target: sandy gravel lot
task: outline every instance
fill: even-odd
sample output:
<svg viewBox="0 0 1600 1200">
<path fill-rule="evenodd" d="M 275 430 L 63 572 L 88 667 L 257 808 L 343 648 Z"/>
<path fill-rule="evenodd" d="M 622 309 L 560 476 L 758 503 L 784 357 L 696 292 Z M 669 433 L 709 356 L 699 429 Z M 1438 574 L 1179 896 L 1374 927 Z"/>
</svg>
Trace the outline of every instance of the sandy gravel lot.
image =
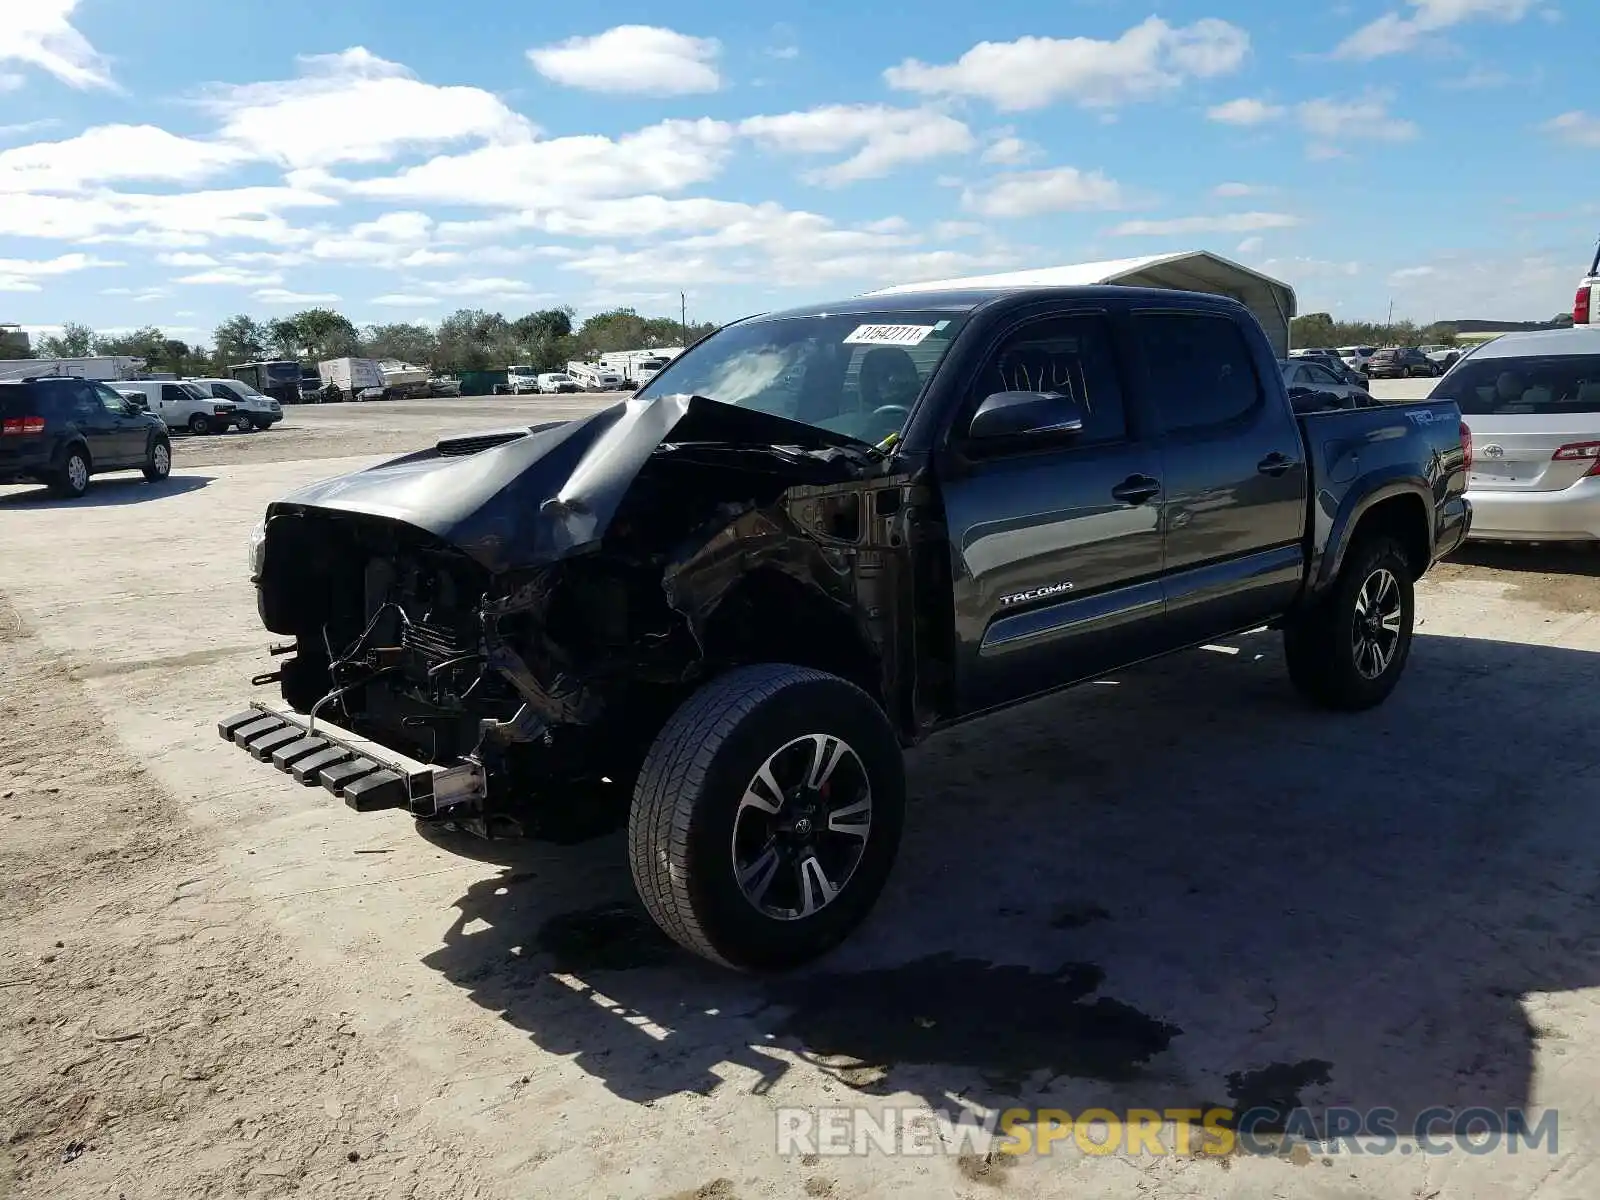
<svg viewBox="0 0 1600 1200">
<path fill-rule="evenodd" d="M 267 660 L 243 564 L 246 534 L 275 494 L 447 433 L 525 421 L 551 403 L 530 399 L 295 410 L 277 431 L 178 441 L 174 479 L 161 486 L 110 476 L 74 505 L 26 488 L 0 488 L 0 884 L 10 935 L 0 941 L 0 1197 L 164 1197 L 904 1197 L 1586 1197 L 1600 1194 L 1594 1080 L 1600 1073 L 1600 554 L 1477 549 L 1424 581 L 1419 636 L 1405 683 L 1381 711 L 1341 719 L 1305 710 L 1289 692 L 1276 639 L 1263 635 L 1156 663 L 945 735 L 911 755 L 909 836 L 889 890 L 866 929 L 826 963 L 782 980 L 734 978 L 675 952 L 634 905 L 619 837 L 567 848 L 530 844 L 435 846 L 394 813 L 361 817 L 219 742 L 212 723 L 238 707 Z M 1066 1144 L 1049 1157 L 779 1155 L 778 1110 L 791 1106 L 1204 1107 L 1266 1100 L 1418 1112 L 1430 1106 L 1559 1109 L 1558 1153 L 1246 1157 L 1086 1155 Z"/>
</svg>

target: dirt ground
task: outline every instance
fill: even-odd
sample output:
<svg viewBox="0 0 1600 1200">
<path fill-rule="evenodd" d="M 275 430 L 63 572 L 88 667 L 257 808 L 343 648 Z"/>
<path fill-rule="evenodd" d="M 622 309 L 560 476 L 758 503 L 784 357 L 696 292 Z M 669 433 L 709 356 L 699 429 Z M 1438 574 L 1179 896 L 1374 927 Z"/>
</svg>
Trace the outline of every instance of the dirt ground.
<svg viewBox="0 0 1600 1200">
<path fill-rule="evenodd" d="M 396 814 L 357 815 L 222 744 L 211 726 L 250 696 L 248 678 L 268 664 L 244 569 L 245 536 L 273 495 L 442 434 L 530 420 L 534 398 L 456 409 L 296 410 L 272 433 L 179 440 L 168 485 L 105 478 L 77 505 L 0 488 L 0 886 L 10 935 L 0 941 L 0 1197 L 647 1197 L 1261 1197 L 1591 1197 L 1600 1191 L 1593 1080 L 1600 1071 L 1600 749 L 1600 553 L 1476 548 L 1423 581 L 1418 639 L 1405 683 L 1381 711 L 1342 719 L 1304 710 L 1286 686 L 1276 639 L 1261 634 L 1167 660 L 944 735 L 911 755 L 908 839 L 889 890 L 866 929 L 824 964 L 775 981 L 729 976 L 675 952 L 633 903 L 619 838 L 572 846 L 425 842 Z M 1268 1099 L 1319 1105 L 1557 1110 L 1558 1153 L 1229 1158 L 1069 1154 L 1024 1158 L 779 1155 L 773 1133 L 782 1106 L 1183 1107 Z"/>
</svg>

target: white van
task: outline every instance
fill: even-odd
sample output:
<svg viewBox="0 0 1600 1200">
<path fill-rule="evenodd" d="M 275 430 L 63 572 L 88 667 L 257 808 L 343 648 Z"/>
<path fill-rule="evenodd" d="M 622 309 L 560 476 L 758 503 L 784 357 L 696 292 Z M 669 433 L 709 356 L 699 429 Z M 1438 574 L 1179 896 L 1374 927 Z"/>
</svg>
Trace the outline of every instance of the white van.
<svg viewBox="0 0 1600 1200">
<path fill-rule="evenodd" d="M 263 394 L 247 383 L 236 379 L 209 378 L 187 380 L 215 399 L 234 402 L 247 421 L 240 428 L 249 427 L 258 430 L 266 430 L 283 419 L 282 407 L 278 401 Z"/>
<path fill-rule="evenodd" d="M 162 420 L 170 430 L 184 430 L 197 435 L 225 432 L 236 423 L 248 428 L 249 422 L 234 402 L 215 398 L 193 383 L 172 381 L 136 380 L 118 382 L 113 386 L 118 393 L 131 400 L 139 407 Z"/>
<path fill-rule="evenodd" d="M 534 390 L 540 393 L 568 393 L 582 390 L 580 384 L 565 372 L 549 372 L 538 375 Z"/>
</svg>

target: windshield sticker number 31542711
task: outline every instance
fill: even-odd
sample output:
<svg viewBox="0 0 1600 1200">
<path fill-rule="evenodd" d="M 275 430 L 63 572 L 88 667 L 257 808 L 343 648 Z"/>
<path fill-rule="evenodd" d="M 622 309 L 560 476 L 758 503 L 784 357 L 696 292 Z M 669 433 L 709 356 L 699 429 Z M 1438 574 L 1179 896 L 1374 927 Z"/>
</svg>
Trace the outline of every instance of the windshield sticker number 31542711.
<svg viewBox="0 0 1600 1200">
<path fill-rule="evenodd" d="M 854 329 L 842 342 L 847 345 L 865 344 L 899 346 L 917 346 L 939 327 L 931 325 L 864 324 Z"/>
</svg>

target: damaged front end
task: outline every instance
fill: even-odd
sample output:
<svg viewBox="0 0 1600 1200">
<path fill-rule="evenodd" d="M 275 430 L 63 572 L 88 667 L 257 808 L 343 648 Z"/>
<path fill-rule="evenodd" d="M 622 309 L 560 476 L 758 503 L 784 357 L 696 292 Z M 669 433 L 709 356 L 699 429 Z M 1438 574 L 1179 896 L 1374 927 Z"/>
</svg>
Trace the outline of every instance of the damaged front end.
<svg viewBox="0 0 1600 1200">
<path fill-rule="evenodd" d="M 267 628 L 294 641 L 278 673 L 283 703 L 236 715 L 220 731 L 309 784 L 322 783 L 358 808 L 398 807 L 483 834 L 587 835 L 616 822 L 650 743 L 672 712 L 703 679 L 743 661 L 783 661 L 820 667 L 852 680 L 914 726 L 900 665 L 916 661 L 917 632 L 900 615 L 914 613 L 910 547 L 938 523 L 919 507 L 917 487 L 871 448 L 780 418 L 688 396 L 621 404 L 580 422 L 441 442 L 436 448 L 311 488 L 269 508 L 257 570 L 260 612 Z"/>
</svg>

